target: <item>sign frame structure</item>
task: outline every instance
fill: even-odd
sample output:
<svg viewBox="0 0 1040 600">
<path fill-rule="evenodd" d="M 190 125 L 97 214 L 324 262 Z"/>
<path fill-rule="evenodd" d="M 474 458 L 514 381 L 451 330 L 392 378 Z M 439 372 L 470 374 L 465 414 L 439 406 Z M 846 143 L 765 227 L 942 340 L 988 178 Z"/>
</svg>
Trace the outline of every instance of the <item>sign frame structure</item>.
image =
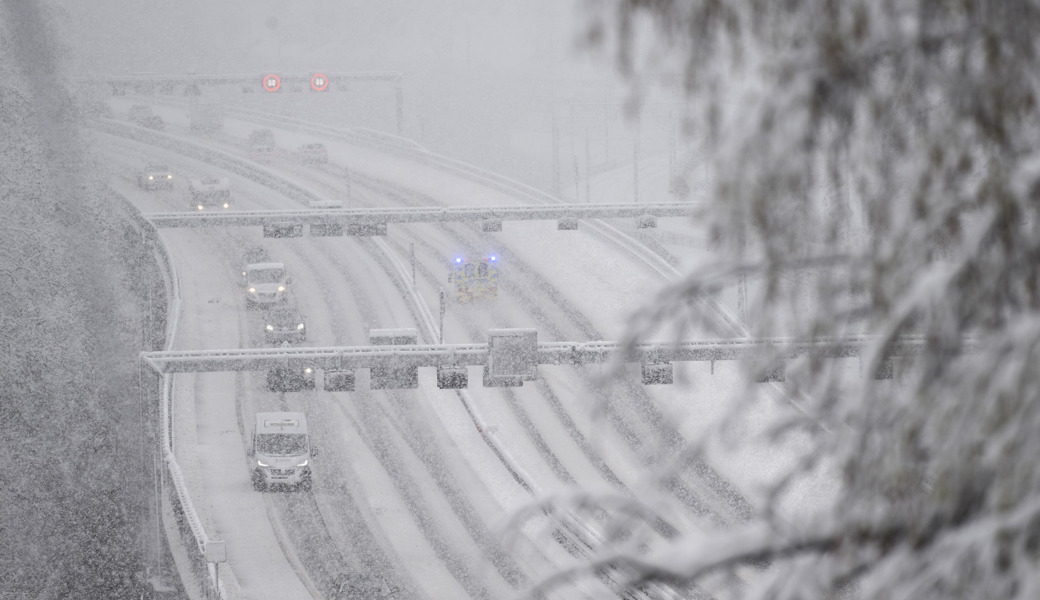
<svg viewBox="0 0 1040 600">
<path fill-rule="evenodd" d="M 280 89 L 281 83 L 281 79 L 275 74 L 265 74 L 261 79 L 261 83 L 264 90 L 270 92 L 276 92 Z M 268 85 L 273 80 L 273 87 Z"/>
<path fill-rule="evenodd" d="M 512 328 L 508 329 L 488 329 L 488 356 L 484 379 L 485 385 L 491 387 L 506 386 L 510 387 L 522 385 L 523 381 L 532 381 L 538 378 L 537 367 L 539 363 L 537 333 L 535 328 Z"/>
</svg>

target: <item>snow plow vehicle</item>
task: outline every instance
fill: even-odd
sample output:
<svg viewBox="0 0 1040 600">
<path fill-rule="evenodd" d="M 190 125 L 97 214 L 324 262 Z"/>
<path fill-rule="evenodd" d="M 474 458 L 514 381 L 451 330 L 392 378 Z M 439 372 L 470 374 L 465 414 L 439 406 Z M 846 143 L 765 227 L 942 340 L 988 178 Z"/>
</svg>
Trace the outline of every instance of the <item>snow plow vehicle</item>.
<svg viewBox="0 0 1040 600">
<path fill-rule="evenodd" d="M 458 303 L 467 303 L 479 300 L 489 300 L 497 297 L 499 277 L 498 256 L 490 255 L 481 260 L 471 261 L 463 257 L 456 257 L 451 266 L 448 281 L 454 285 L 455 293 L 455 298 Z"/>
<path fill-rule="evenodd" d="M 191 209 L 196 210 L 203 210 L 208 207 L 230 208 L 231 196 L 229 178 L 204 177 L 200 179 L 193 179 L 189 181 L 189 190 L 191 197 Z"/>
</svg>

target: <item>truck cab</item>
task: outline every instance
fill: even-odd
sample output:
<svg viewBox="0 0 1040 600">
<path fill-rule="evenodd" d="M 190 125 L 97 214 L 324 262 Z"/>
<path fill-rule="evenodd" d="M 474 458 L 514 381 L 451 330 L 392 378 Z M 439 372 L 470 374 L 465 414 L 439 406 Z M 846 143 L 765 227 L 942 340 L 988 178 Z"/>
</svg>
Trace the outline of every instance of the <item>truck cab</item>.
<svg viewBox="0 0 1040 600">
<path fill-rule="evenodd" d="M 310 444 L 307 422 L 303 412 L 262 412 L 255 414 L 249 456 L 253 459 L 252 470 L 252 484 L 257 491 L 265 491 L 275 486 L 281 486 L 310 491 L 312 483 L 310 459 L 318 453 Z"/>
</svg>

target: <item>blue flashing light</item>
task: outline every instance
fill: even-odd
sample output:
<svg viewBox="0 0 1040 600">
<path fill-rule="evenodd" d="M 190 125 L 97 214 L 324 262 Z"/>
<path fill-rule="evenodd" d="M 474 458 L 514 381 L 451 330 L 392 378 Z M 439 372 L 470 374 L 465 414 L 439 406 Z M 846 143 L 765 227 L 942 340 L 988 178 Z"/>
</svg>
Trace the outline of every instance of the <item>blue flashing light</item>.
<svg viewBox="0 0 1040 600">
<path fill-rule="evenodd" d="M 496 261 L 497 256 L 491 255 L 493 256 L 490 256 L 489 260 L 493 262 Z"/>
<path fill-rule="evenodd" d="M 455 261 L 456 263 L 460 263 L 462 262 L 462 258 L 460 257 L 456 257 Z"/>
</svg>

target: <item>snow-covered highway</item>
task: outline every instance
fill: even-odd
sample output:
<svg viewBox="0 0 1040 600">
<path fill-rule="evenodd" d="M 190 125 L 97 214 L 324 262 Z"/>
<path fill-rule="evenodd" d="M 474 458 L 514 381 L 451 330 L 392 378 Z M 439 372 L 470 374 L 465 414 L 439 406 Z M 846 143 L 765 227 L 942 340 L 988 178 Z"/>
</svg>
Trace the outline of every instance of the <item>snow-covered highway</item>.
<svg viewBox="0 0 1040 600">
<path fill-rule="evenodd" d="M 602 399 L 598 418 L 588 368 L 543 368 L 542 380 L 516 389 L 483 388 L 473 382 L 465 393 L 438 389 L 424 373 L 416 390 L 369 391 L 363 373 L 354 393 L 304 392 L 278 395 L 262 390 L 262 377 L 254 374 L 179 375 L 176 381 L 176 445 L 205 524 L 229 544 L 225 586 L 230 597 L 335 597 L 353 581 L 376 579 L 399 597 L 509 597 L 569 560 L 567 544 L 554 543 L 549 520 L 533 520 L 513 545 L 503 545 L 495 529 L 536 495 L 565 490 L 570 485 L 623 492 L 645 484 L 648 467 L 681 448 L 684 413 L 675 410 L 678 391 L 669 386 L 652 390 L 627 380 Z M 370 328 L 412 327 L 429 336 L 403 291 L 413 284 L 393 264 L 406 264 L 415 250 L 416 294 L 434 309 L 446 284 L 447 264 L 455 254 L 496 252 L 505 268 L 501 294 L 495 303 L 447 306 L 444 341 L 479 341 L 489 327 L 535 327 L 543 339 L 608 339 L 621 334 L 627 316 L 664 278 L 631 253 L 621 251 L 600 233 L 557 231 L 553 222 L 529 222 L 490 235 L 461 226 L 409 225 L 393 230 L 386 240 L 358 238 L 261 240 L 256 228 L 162 232 L 180 273 L 183 306 L 177 338 L 178 350 L 263 346 L 259 314 L 246 311 L 237 274 L 241 249 L 260 242 L 290 269 L 296 297 L 308 319 L 309 345 L 365 344 Z M 355 207 L 427 200 L 449 205 L 515 205 L 515 197 L 428 166 L 328 139 L 330 167 L 308 168 L 279 159 L 264 167 L 330 198 L 347 199 Z M 315 486 L 312 494 L 259 494 L 250 489 L 247 449 L 251 415 L 258 410 L 303 410 L 312 421 L 316 447 Z M 157 148 L 98 133 L 96 139 L 113 161 L 113 186 L 147 213 L 185 209 L 184 181 L 213 168 Z M 674 491 L 688 509 L 655 526 L 660 535 L 743 519 L 750 508 L 733 486 L 707 465 L 699 464 L 677 478 Z M 297 209 L 298 202 L 230 173 L 236 209 Z M 126 175 L 141 166 L 143 156 L 170 164 L 181 183 L 173 192 L 140 192 Z M 228 119 L 223 137 L 203 142 L 233 154 L 244 152 L 234 143 L 254 126 Z M 344 168 L 392 183 L 400 191 L 392 194 L 350 183 L 335 170 Z M 279 146 L 293 148 L 314 137 L 276 129 Z M 178 136 L 186 119 L 168 106 L 159 110 Z M 586 532 L 596 532 L 603 524 L 584 514 Z M 719 380 L 737 378 L 720 367 Z"/>
</svg>

